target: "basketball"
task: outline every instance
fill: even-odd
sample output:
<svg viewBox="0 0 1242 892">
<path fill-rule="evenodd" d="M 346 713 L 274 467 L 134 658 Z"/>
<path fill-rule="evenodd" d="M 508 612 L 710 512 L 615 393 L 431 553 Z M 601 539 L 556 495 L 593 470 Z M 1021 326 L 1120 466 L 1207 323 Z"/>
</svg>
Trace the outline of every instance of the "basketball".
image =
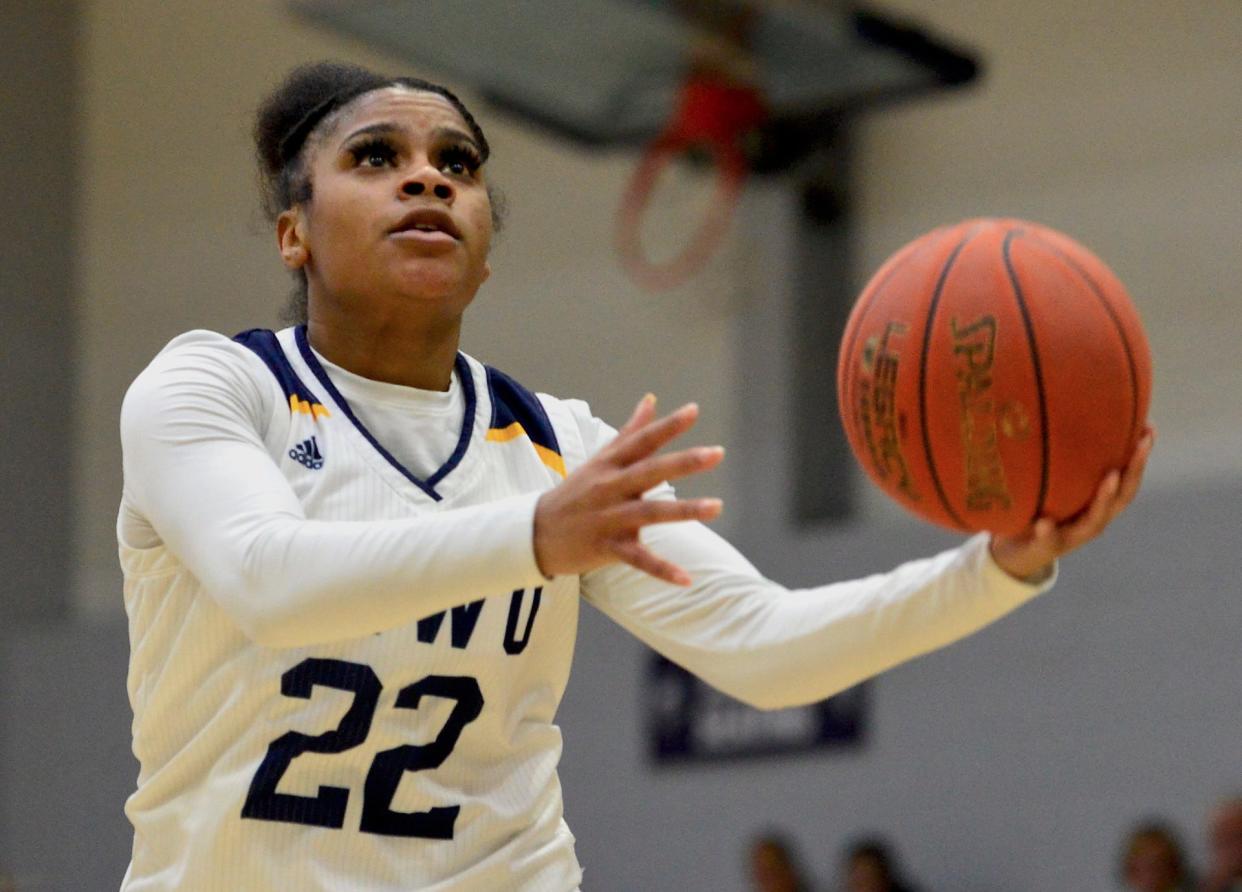
<svg viewBox="0 0 1242 892">
<path fill-rule="evenodd" d="M 904 507 L 932 523 L 962 531 L 1019 532 L 1044 515 L 1061 522 L 1085 510 L 1107 472 L 1124 467 L 1144 429 L 1151 388 L 1151 357 L 1139 316 L 1120 281 L 1102 261 L 1066 235 L 1046 227 L 1016 219 L 976 219 L 933 230 L 901 248 L 883 264 L 862 291 L 845 327 L 838 368 L 838 395 L 842 421 L 853 452 L 873 481 Z"/>
</svg>

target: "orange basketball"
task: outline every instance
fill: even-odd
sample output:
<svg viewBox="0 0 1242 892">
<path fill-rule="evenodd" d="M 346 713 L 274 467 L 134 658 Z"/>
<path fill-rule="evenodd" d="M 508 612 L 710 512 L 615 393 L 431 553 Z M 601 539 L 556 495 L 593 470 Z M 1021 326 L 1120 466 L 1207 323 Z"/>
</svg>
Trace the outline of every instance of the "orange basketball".
<svg viewBox="0 0 1242 892">
<path fill-rule="evenodd" d="M 865 287 L 846 324 L 838 370 L 839 406 L 850 446 L 872 479 L 900 504 L 933 523 L 964 531 L 1018 532 L 1045 515 L 1064 521 L 1085 509 L 1107 472 L 1124 466 L 1143 431 L 1151 390 L 1151 355 L 1140 320 L 1122 284 L 1103 262 L 1064 234 L 1040 225 L 1013 219 L 976 219 L 937 229 L 911 242 L 888 259 Z"/>
</svg>

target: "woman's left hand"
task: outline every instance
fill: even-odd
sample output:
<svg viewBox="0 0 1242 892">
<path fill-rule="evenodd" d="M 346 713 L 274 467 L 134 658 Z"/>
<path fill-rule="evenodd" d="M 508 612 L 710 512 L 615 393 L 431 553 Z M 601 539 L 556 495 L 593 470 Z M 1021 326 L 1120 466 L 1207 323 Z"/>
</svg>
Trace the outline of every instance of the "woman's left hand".
<svg viewBox="0 0 1242 892">
<path fill-rule="evenodd" d="M 1138 492 L 1146 464 L 1154 442 L 1155 430 L 1148 425 L 1124 471 L 1112 471 L 1105 477 L 1088 509 L 1077 517 L 1059 525 L 1051 518 L 1043 517 L 1024 532 L 1011 536 L 993 535 L 989 548 L 993 558 L 998 565 L 1013 577 L 1020 579 L 1032 579 L 1044 574 L 1055 560 L 1097 537 L 1130 503 Z"/>
</svg>

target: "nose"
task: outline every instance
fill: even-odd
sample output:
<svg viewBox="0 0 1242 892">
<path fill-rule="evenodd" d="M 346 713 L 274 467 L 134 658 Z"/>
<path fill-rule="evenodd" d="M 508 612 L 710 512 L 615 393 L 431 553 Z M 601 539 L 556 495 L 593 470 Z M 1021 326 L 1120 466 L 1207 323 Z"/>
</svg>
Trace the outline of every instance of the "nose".
<svg viewBox="0 0 1242 892">
<path fill-rule="evenodd" d="M 413 172 L 402 182 L 401 190 L 404 195 L 413 196 L 419 196 L 428 193 L 450 204 L 455 196 L 455 190 L 451 182 L 438 170 L 430 165 L 425 165 Z"/>
</svg>

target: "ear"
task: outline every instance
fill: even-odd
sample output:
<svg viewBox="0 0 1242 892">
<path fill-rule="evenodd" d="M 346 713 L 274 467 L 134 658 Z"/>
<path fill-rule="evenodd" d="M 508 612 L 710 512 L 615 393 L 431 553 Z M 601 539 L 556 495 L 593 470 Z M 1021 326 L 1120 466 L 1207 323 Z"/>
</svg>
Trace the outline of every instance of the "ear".
<svg viewBox="0 0 1242 892">
<path fill-rule="evenodd" d="M 301 269 L 310 258 L 309 248 L 305 240 L 305 227 L 303 214 L 300 206 L 280 212 L 276 222 L 278 245 L 284 265 L 291 270 Z"/>
<path fill-rule="evenodd" d="M 480 285 L 484 282 L 490 277 L 491 273 L 490 260 L 485 260 L 483 268 L 483 273 L 482 278 L 480 281 Z"/>
</svg>

